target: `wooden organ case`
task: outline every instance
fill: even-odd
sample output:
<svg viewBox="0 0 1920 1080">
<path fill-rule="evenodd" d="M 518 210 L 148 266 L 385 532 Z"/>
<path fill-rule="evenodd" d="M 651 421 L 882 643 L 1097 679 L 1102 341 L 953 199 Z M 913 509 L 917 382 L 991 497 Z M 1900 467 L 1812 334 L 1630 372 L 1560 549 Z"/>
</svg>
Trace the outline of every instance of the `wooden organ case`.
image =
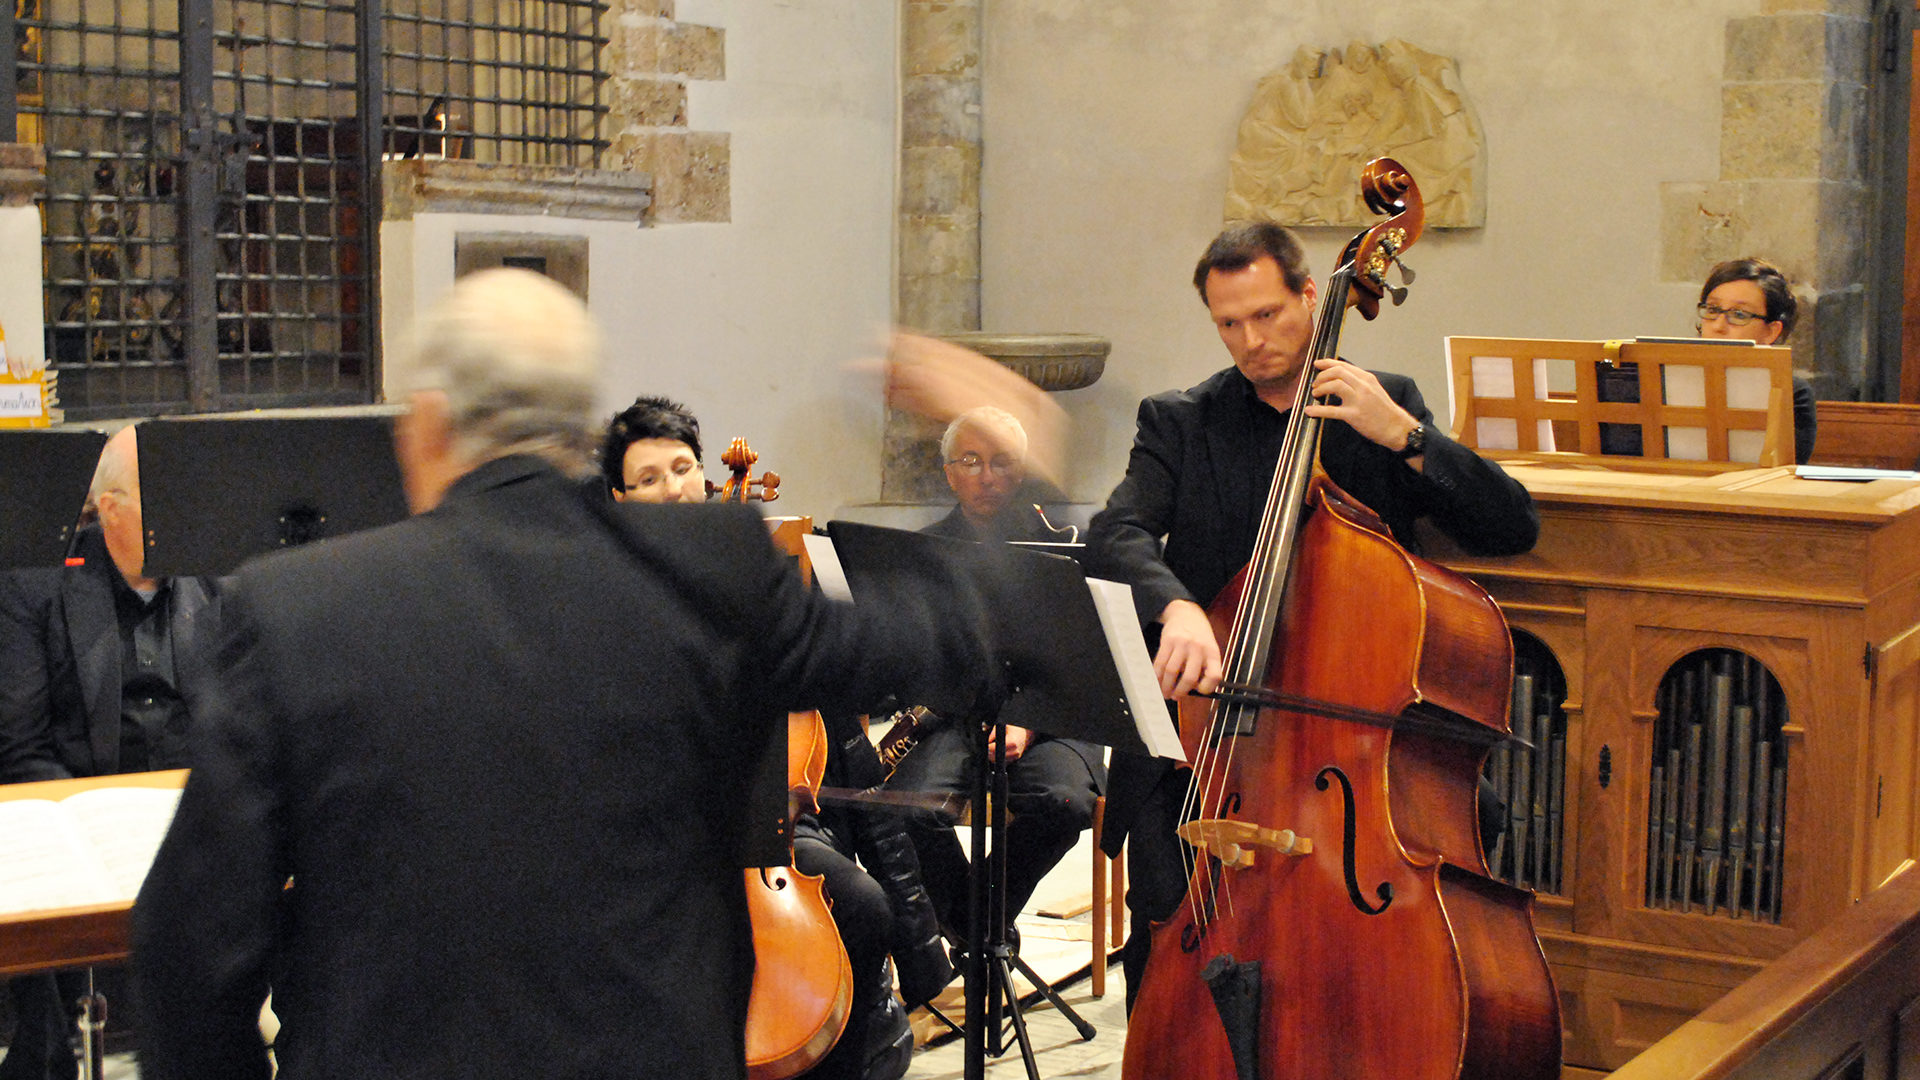
<svg viewBox="0 0 1920 1080">
<path fill-rule="evenodd" d="M 1797 479 L 1790 468 L 1665 472 L 1598 466 L 1590 455 L 1506 455 L 1502 465 L 1533 493 L 1543 522 L 1539 544 L 1531 554 L 1502 560 L 1466 557 L 1436 533 L 1424 537 L 1430 555 L 1480 581 L 1505 609 L 1518 646 L 1515 722 L 1536 748 L 1494 754 L 1488 774 L 1515 801 L 1495 856 L 1502 876 L 1537 890 L 1536 922 L 1562 998 L 1567 1076 L 1618 1068 L 1920 855 L 1920 732 L 1920 481 L 1886 479 L 1857 484 Z"/>
</svg>

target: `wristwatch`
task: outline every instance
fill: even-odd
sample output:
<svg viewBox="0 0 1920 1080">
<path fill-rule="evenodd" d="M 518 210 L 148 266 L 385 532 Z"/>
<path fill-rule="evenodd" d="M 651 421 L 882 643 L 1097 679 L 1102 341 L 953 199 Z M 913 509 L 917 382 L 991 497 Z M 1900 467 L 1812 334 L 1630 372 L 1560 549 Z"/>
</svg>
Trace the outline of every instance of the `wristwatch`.
<svg viewBox="0 0 1920 1080">
<path fill-rule="evenodd" d="M 1416 425 L 1407 435 L 1405 446 L 1397 452 L 1397 457 L 1403 461 L 1424 454 L 1427 427 L 1424 423 Z"/>
</svg>

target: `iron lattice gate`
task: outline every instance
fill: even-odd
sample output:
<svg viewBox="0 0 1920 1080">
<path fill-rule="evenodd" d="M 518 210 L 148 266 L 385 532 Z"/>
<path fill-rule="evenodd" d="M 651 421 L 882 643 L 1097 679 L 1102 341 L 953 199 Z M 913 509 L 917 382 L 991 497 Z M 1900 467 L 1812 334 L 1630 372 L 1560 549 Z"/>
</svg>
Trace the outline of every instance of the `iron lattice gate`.
<svg viewBox="0 0 1920 1080">
<path fill-rule="evenodd" d="M 48 355 L 61 374 L 61 397 L 69 418 L 370 401 L 376 392 L 375 202 L 379 141 L 362 138 L 377 122 L 378 19 L 352 0 L 195 0 L 153 4 L 122 0 L 22 0 L 19 13 L 19 139 L 45 144 L 48 158 L 43 231 Z"/>
</svg>

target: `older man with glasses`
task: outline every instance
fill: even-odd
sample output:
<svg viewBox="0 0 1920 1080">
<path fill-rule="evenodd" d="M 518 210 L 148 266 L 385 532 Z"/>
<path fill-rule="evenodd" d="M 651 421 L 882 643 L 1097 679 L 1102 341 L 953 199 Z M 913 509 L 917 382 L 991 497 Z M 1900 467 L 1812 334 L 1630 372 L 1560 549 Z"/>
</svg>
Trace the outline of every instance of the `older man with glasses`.
<svg viewBox="0 0 1920 1080">
<path fill-rule="evenodd" d="M 1007 910 L 1016 914 L 1028 902 L 1042 877 L 1076 844 L 1080 833 L 1091 826 L 1094 803 L 1104 789 L 1105 769 L 1100 747 L 1075 740 L 1059 739 L 1009 725 L 1006 752 L 1009 763 Z M 941 444 L 945 476 L 958 501 L 952 513 L 922 531 L 929 534 L 979 542 L 1071 541 L 1072 529 L 1055 531 L 1034 503 L 1020 498 L 1026 479 L 1027 434 L 1012 413 L 986 405 L 959 414 L 946 428 Z M 886 784 L 890 790 L 966 794 L 971 791 L 974 760 L 967 731 L 943 720 L 931 726 L 898 765 Z M 949 938 L 963 945 L 969 864 L 951 827 L 932 819 L 911 821 L 910 829 L 921 863 L 922 877 Z"/>
</svg>

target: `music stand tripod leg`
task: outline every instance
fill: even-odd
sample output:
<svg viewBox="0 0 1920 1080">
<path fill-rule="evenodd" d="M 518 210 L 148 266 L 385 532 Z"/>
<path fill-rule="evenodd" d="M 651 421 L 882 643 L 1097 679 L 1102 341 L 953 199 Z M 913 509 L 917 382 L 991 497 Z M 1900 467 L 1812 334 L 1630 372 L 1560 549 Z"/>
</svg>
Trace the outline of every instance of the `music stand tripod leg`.
<svg viewBox="0 0 1920 1080">
<path fill-rule="evenodd" d="M 80 1014 L 77 1021 L 80 1029 L 82 1054 L 78 1072 L 79 1080 L 100 1080 L 104 1075 L 104 1055 L 106 1016 L 106 1000 L 95 988 L 94 969 L 90 966 L 86 970 L 87 990 L 80 1000 Z"/>
<path fill-rule="evenodd" d="M 1034 970 L 1012 953 L 1007 932 L 1015 913 L 1006 910 L 1006 851 L 1004 847 L 1009 779 L 1005 756 L 1005 722 L 997 717 L 991 726 L 993 751 L 989 752 L 988 724 L 978 724 L 975 739 L 978 766 L 974 771 L 974 805 L 976 816 L 972 837 L 969 883 L 969 938 L 970 948 L 966 973 L 967 1031 L 964 1077 L 968 1080 L 983 1078 L 989 1038 L 994 1057 L 1005 1051 L 1000 1015 L 1003 999 L 1029 1080 L 1041 1080 L 1013 981 L 1015 965 L 1075 1027 L 1083 1041 L 1092 1039 L 1097 1030 L 1070 1008 Z M 984 826 L 976 815 L 982 806 L 990 807 Z M 988 832 L 993 833 L 990 848 L 986 841 Z"/>
</svg>

